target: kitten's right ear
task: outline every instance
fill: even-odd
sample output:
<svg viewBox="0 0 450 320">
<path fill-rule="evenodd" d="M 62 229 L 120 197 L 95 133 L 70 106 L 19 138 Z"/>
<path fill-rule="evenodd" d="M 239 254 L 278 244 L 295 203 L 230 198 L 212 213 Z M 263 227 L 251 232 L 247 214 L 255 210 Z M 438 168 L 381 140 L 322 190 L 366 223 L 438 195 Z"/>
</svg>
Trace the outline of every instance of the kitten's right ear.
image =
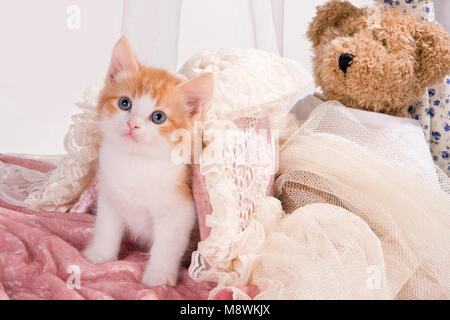
<svg viewBox="0 0 450 320">
<path fill-rule="evenodd" d="M 140 67 L 137 61 L 125 36 L 122 36 L 116 44 L 113 50 L 112 56 L 106 80 L 113 83 L 116 77 L 121 73 L 125 71 L 131 71 L 136 70 Z"/>
</svg>

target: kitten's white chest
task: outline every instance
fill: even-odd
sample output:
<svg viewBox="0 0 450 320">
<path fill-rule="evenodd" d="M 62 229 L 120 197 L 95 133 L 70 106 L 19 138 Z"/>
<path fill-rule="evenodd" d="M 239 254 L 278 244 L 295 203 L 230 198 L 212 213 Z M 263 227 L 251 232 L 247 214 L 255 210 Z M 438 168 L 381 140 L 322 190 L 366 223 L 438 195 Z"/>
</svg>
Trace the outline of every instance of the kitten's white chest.
<svg viewBox="0 0 450 320">
<path fill-rule="evenodd" d="M 171 163 L 170 161 L 159 161 L 146 159 L 141 157 L 116 151 L 113 156 L 108 156 L 107 150 L 102 150 L 100 156 L 100 187 L 105 196 L 111 200 L 119 210 L 124 222 L 132 233 L 138 236 L 150 239 L 152 227 L 152 222 L 154 218 L 160 215 L 167 215 L 174 214 L 173 209 L 182 200 L 176 189 L 182 177 L 184 168 Z"/>
</svg>

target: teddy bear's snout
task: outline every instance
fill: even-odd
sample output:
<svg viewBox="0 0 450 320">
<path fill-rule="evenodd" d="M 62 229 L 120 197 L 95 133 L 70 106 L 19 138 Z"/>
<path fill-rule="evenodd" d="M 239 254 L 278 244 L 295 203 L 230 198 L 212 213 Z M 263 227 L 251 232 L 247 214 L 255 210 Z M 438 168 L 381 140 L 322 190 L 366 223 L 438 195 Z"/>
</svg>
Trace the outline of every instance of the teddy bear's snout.
<svg viewBox="0 0 450 320">
<path fill-rule="evenodd" d="M 348 67 L 350 67 L 352 63 L 355 56 L 351 54 L 347 53 L 344 53 L 340 55 L 339 60 L 339 67 L 345 74 L 347 71 Z"/>
</svg>

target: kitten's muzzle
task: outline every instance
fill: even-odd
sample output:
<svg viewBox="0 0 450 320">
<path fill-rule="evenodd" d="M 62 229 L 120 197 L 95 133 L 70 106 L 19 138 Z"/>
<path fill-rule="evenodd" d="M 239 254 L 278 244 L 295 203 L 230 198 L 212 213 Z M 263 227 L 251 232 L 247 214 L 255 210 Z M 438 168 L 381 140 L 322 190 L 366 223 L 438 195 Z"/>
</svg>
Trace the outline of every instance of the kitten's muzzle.
<svg viewBox="0 0 450 320">
<path fill-rule="evenodd" d="M 141 127 L 136 121 L 132 121 L 134 120 L 132 119 L 128 121 L 127 124 L 131 132 L 132 131 L 142 128 Z"/>
</svg>

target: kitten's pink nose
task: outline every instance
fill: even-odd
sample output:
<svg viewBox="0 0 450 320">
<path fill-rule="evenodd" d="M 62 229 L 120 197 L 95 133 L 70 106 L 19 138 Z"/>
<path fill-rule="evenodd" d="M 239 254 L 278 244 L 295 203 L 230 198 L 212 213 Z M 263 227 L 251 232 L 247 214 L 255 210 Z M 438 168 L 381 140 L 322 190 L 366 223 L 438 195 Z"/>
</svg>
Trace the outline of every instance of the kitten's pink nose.
<svg viewBox="0 0 450 320">
<path fill-rule="evenodd" d="M 137 130 L 137 129 L 141 128 L 141 124 L 139 120 L 140 119 L 134 118 L 133 118 L 127 122 L 128 126 L 131 132 L 132 131 Z"/>
</svg>

